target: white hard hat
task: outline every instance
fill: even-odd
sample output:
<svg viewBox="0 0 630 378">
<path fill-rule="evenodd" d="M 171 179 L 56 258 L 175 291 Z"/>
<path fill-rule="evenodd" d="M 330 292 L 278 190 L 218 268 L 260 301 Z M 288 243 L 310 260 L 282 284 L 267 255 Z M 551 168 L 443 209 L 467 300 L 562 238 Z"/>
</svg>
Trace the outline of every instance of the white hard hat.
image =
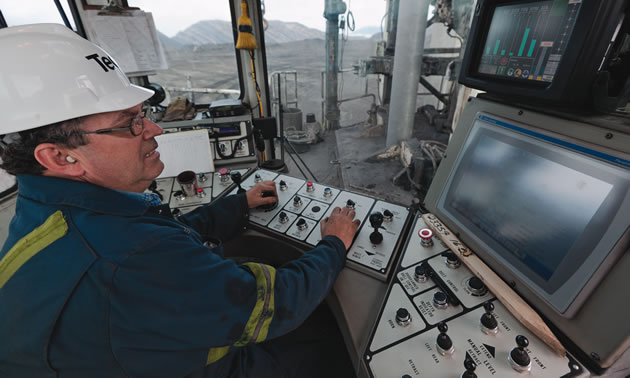
<svg viewBox="0 0 630 378">
<path fill-rule="evenodd" d="M 79 36 L 67 27 L 57 24 L 33 24 L 0 29 L 0 49 L 3 57 L 0 61 L 0 134 L 22 131 L 86 115 L 127 109 L 139 104 L 153 95 L 153 91 L 131 84 L 116 62 L 103 49 Z"/>
</svg>

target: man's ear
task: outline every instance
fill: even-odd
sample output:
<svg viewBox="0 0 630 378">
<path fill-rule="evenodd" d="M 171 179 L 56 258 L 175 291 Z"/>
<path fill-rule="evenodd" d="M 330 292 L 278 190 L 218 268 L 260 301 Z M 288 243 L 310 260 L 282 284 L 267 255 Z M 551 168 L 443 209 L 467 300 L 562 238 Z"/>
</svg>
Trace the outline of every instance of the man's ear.
<svg viewBox="0 0 630 378">
<path fill-rule="evenodd" d="M 68 176 L 75 177 L 84 175 L 84 170 L 77 158 L 73 155 L 72 150 L 60 147 L 55 144 L 49 143 L 43 143 L 36 146 L 34 152 L 35 159 L 48 170 L 50 174 L 57 176 Z"/>
</svg>

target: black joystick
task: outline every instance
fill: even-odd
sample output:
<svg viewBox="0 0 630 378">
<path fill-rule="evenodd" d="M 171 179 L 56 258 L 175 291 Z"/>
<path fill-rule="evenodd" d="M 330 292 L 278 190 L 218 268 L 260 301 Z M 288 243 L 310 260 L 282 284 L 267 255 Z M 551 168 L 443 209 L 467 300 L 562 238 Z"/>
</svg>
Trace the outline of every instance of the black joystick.
<svg viewBox="0 0 630 378">
<path fill-rule="evenodd" d="M 241 173 L 235 170 L 234 170 L 230 172 L 230 176 L 232 180 L 238 187 L 237 193 L 242 193 L 247 191 L 241 187 L 242 176 Z"/>
<path fill-rule="evenodd" d="M 378 230 L 381 226 L 383 222 L 384 218 L 383 214 L 379 212 L 374 212 L 369 216 L 369 221 L 374 230 L 369 236 L 370 240 L 373 244 L 380 244 L 383 240 L 383 236 Z"/>
<path fill-rule="evenodd" d="M 497 333 L 498 329 L 498 324 L 496 319 L 492 313 L 494 309 L 493 303 L 489 301 L 485 301 L 483 305 L 485 312 L 482 316 L 480 320 L 483 328 L 482 329 L 486 334 L 491 333 Z"/>
<path fill-rule="evenodd" d="M 440 332 L 438 336 L 436 341 L 438 352 L 442 355 L 451 355 L 454 351 L 453 344 L 451 338 L 447 335 L 448 327 L 446 323 L 442 321 L 438 325 L 437 327 Z"/>
<path fill-rule="evenodd" d="M 257 209 L 265 211 L 269 211 L 274 209 L 278 206 L 277 197 L 275 201 L 271 203 L 258 206 Z M 275 197 L 275 195 L 273 191 L 264 191 L 260 194 L 263 198 L 270 197 Z"/>
<path fill-rule="evenodd" d="M 466 370 L 461 376 L 461 378 L 477 378 L 477 375 L 473 372 L 475 371 L 477 366 L 475 362 L 470 358 L 466 358 L 464 362 L 464 366 Z"/>
<path fill-rule="evenodd" d="M 352 210 L 354 210 L 356 205 L 356 204 L 353 200 L 349 199 L 348 199 L 346 203 L 346 207 Z"/>
<path fill-rule="evenodd" d="M 518 335 L 516 338 L 517 347 L 512 350 L 509 355 L 509 359 L 513 368 L 519 372 L 528 371 L 531 369 L 531 361 L 529 356 L 525 348 L 529 345 L 529 341 L 526 337 L 522 335 Z"/>
</svg>

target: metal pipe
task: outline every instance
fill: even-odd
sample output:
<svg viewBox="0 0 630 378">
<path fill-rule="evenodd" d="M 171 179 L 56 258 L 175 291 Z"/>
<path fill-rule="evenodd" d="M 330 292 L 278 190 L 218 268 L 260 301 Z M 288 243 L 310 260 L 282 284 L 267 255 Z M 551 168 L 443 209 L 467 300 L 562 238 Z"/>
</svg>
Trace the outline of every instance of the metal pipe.
<svg viewBox="0 0 630 378">
<path fill-rule="evenodd" d="M 326 19 L 326 54 L 327 58 L 326 63 L 326 125 L 328 129 L 338 129 L 339 125 L 340 112 L 337 101 L 338 97 L 338 55 L 339 48 L 338 44 L 339 38 L 339 15 L 345 13 L 346 9 L 346 4 L 340 0 L 325 0 L 325 5 L 324 16 Z"/>
<path fill-rule="evenodd" d="M 412 135 L 416 102 L 416 95 L 419 83 L 427 20 L 428 9 L 430 0 L 400 0 L 398 18 L 397 47 L 394 59 L 392 90 L 392 97 L 389 109 L 388 128 L 386 143 L 387 147 L 398 144 L 402 141 L 409 139 Z"/>
</svg>

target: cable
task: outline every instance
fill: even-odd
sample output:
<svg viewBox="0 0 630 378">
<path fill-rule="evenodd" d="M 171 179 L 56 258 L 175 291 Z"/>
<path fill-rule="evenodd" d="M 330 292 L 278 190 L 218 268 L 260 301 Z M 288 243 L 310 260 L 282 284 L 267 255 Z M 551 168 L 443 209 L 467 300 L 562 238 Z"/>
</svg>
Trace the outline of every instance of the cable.
<svg viewBox="0 0 630 378">
<path fill-rule="evenodd" d="M 253 50 L 248 50 L 250 57 L 251 66 L 252 70 L 252 76 L 254 81 L 256 94 L 258 103 L 258 106 L 260 117 L 263 117 L 263 112 L 260 95 L 261 90 L 257 82 L 254 61 L 254 55 Z"/>
<path fill-rule="evenodd" d="M 455 35 L 451 35 L 452 28 L 450 27 L 448 27 L 447 30 L 447 35 L 452 38 L 458 39 L 460 43 L 460 49 L 464 44 L 464 42 L 462 38 L 456 34 Z M 449 25 L 444 24 L 447 26 Z"/>
</svg>

